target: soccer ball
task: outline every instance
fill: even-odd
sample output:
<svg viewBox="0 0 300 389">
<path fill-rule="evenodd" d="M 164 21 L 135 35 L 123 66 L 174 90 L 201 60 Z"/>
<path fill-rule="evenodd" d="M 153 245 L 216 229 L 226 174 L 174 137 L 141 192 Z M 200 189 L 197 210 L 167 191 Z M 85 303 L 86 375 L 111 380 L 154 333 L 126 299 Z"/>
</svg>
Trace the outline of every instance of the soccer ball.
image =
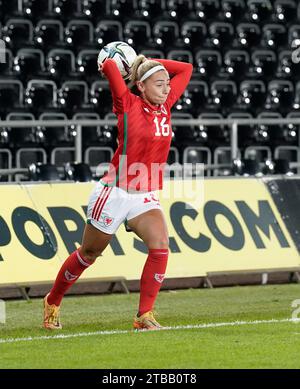
<svg viewBox="0 0 300 389">
<path fill-rule="evenodd" d="M 102 63 L 108 58 L 112 58 L 116 63 L 121 74 L 124 79 L 128 79 L 130 75 L 132 66 L 135 59 L 137 55 L 134 49 L 129 45 L 125 42 L 119 41 L 115 41 L 117 42 L 112 42 L 104 46 L 101 50 L 98 56 L 98 64 Z"/>
</svg>

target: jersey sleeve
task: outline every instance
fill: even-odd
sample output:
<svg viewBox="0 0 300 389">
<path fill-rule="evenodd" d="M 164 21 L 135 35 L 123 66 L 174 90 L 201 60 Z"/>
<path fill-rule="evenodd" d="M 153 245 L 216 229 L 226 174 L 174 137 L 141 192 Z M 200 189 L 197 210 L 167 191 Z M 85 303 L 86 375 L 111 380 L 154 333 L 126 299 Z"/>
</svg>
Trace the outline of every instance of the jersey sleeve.
<svg viewBox="0 0 300 389">
<path fill-rule="evenodd" d="M 117 114 L 121 114 L 125 112 L 129 109 L 131 103 L 134 97 L 128 88 L 114 60 L 109 58 L 104 61 L 103 67 L 103 72 L 107 79 L 109 83 L 113 101 L 113 112 Z"/>
<path fill-rule="evenodd" d="M 159 59 L 155 59 L 155 61 L 160 62 L 166 69 L 170 75 L 171 79 L 170 83 L 171 89 L 168 97 L 166 102 L 169 106 L 171 108 L 174 104 L 180 97 L 183 93 L 187 86 L 190 80 L 193 70 L 193 65 L 189 63 L 182 62 L 173 60 Z"/>
</svg>

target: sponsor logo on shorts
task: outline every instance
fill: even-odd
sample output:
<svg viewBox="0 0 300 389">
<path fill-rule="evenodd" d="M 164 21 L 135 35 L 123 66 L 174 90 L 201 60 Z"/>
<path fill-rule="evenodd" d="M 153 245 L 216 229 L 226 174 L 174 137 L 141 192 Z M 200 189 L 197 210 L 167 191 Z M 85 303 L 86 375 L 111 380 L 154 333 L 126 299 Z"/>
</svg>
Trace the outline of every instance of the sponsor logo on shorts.
<svg viewBox="0 0 300 389">
<path fill-rule="evenodd" d="M 114 220 L 115 219 L 107 215 L 101 215 L 100 222 L 101 223 L 105 226 L 107 227 L 111 225 L 113 222 Z"/>
<path fill-rule="evenodd" d="M 166 274 L 163 274 L 155 273 L 154 277 L 157 282 L 162 283 L 164 279 L 165 275 Z"/>
</svg>

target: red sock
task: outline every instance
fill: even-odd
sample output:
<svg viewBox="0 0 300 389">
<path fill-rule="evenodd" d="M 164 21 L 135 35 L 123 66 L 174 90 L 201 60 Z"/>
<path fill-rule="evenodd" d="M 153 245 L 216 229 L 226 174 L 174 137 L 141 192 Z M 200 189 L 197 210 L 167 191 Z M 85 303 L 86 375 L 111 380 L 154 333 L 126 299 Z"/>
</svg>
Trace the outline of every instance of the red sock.
<svg viewBox="0 0 300 389">
<path fill-rule="evenodd" d="M 143 271 L 140 283 L 140 294 L 139 311 L 139 315 L 152 310 L 156 298 L 162 284 L 164 278 L 167 265 L 169 249 L 149 249 L 149 253 Z"/>
<path fill-rule="evenodd" d="M 91 265 L 80 255 L 78 250 L 76 250 L 68 257 L 62 266 L 56 278 L 56 280 L 47 298 L 47 302 L 51 305 L 54 304 L 58 307 L 60 305 L 64 295 L 66 292 L 75 282 L 86 268 Z"/>
</svg>

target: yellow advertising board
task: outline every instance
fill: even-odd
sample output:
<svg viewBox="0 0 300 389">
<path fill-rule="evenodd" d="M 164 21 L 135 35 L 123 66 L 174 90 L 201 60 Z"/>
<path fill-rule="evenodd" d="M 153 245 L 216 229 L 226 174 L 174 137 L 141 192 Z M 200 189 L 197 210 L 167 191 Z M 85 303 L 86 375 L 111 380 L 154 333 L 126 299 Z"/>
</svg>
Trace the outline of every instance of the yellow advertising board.
<svg viewBox="0 0 300 389">
<path fill-rule="evenodd" d="M 170 255 L 167 273 L 168 278 L 203 276 L 208 272 L 223 271 L 287 268 L 300 266 L 300 258 L 295 246 L 263 181 L 255 179 L 209 179 L 204 182 L 198 197 L 190 199 L 183 187 L 183 181 L 166 181 L 164 190 L 161 194 L 161 203 L 164 209 L 169 229 L 170 241 Z M 46 184 L 0 185 L 1 208 L 0 213 L 0 284 L 53 281 L 62 263 L 72 251 L 79 247 L 86 219 L 85 212 L 94 183 L 64 183 Z M 83 274 L 82 278 L 107 277 L 123 276 L 130 280 L 139 279 L 146 257 L 146 248 L 135 234 L 126 232 L 122 225 L 101 257 Z"/>
</svg>

